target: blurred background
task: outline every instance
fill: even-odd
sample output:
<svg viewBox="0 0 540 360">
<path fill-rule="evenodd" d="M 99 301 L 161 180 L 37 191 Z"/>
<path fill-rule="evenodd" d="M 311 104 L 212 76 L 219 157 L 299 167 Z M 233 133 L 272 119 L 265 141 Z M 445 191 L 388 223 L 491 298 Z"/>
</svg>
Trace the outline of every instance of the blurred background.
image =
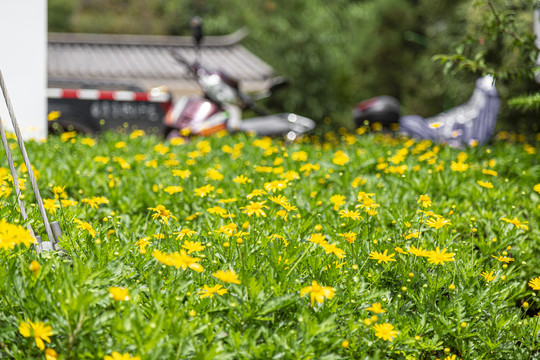
<svg viewBox="0 0 540 360">
<path fill-rule="evenodd" d="M 433 115 L 466 101 L 472 93 L 475 79 L 485 73 L 495 74 L 502 103 L 498 129 L 539 132 L 540 126 L 536 93 L 540 87 L 532 78 L 538 50 L 535 46 L 532 23 L 534 2 L 529 0 L 480 1 L 474 0 L 248 0 L 48 0 L 48 27 L 50 32 L 70 32 L 171 35 L 189 35 L 189 21 L 194 14 L 203 17 L 205 35 L 225 35 L 246 26 L 250 35 L 242 42 L 246 47 L 273 67 L 277 75 L 284 75 L 290 80 L 290 86 L 272 98 L 267 105 L 271 108 L 296 112 L 314 119 L 352 127 L 351 112 L 357 102 L 379 95 L 390 95 L 400 99 L 403 114 Z"/>
</svg>

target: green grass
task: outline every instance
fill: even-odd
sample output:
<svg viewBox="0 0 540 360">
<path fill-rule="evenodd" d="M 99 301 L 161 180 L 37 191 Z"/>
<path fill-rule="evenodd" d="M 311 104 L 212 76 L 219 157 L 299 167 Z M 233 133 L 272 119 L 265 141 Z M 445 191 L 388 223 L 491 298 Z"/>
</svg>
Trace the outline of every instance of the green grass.
<svg viewBox="0 0 540 360">
<path fill-rule="evenodd" d="M 52 334 L 45 347 L 54 349 L 60 359 L 102 359 L 106 356 L 148 359 L 446 359 L 538 359 L 540 355 L 540 298 L 529 282 L 540 276 L 540 162 L 538 146 L 500 138 L 490 145 L 462 150 L 373 133 L 358 135 L 331 133 L 295 144 L 241 135 L 198 138 L 184 144 L 161 143 L 158 138 L 107 133 L 93 140 L 68 133 L 41 143 L 29 142 L 27 146 L 51 220 L 59 221 L 64 233 L 61 245 L 68 255 L 45 253 L 37 255 L 33 247 L 5 244 L 0 252 L 0 358 L 44 359 L 34 337 L 46 330 L 26 331 L 29 321 L 51 327 Z M 9 181 L 7 160 L 2 155 L 0 165 L 0 214 L 4 222 L 4 234 L 24 225 Z M 36 233 L 46 236 L 27 180 L 24 200 Z M 222 281 L 231 279 L 213 276 L 219 271 L 234 270 L 240 283 Z M 205 297 L 206 289 L 217 284 L 221 294 Z M 254 190 L 267 187 L 266 194 L 246 198 Z M 250 179 L 243 184 L 233 181 L 240 174 Z M 437 263 L 436 248 L 447 253 Z M 191 175 L 183 179 L 178 171 L 188 169 Z M 195 192 L 208 184 L 204 198 Z M 410 247 L 428 250 L 413 255 Z M 489 182 L 494 188 L 482 187 L 477 181 Z M 518 219 L 517 226 L 501 219 Z M 188 255 L 181 250 L 197 250 Z"/>
</svg>

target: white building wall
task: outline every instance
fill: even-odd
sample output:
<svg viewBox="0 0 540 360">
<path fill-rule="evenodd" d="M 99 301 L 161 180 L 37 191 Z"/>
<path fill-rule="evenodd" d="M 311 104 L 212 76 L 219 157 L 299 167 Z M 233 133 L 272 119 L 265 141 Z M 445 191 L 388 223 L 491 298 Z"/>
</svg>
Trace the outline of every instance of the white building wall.
<svg viewBox="0 0 540 360">
<path fill-rule="evenodd" d="M 47 113 L 46 92 L 47 72 L 46 63 L 47 29 L 47 0 L 0 0 L 0 66 L 19 125 L 25 139 L 39 139 L 47 136 Z M 3 96 L 0 96 L 0 116 L 7 131 L 13 130 Z"/>
</svg>

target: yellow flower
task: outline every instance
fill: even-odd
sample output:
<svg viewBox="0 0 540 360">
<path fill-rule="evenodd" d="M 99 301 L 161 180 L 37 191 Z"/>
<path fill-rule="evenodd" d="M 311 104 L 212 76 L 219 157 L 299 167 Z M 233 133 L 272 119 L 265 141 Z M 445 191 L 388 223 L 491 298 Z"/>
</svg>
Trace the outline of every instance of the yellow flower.
<svg viewBox="0 0 540 360">
<path fill-rule="evenodd" d="M 379 314 L 380 313 L 384 313 L 386 312 L 382 307 L 381 303 L 380 303 L 376 302 L 378 303 L 373 303 L 370 307 L 366 308 L 367 311 L 371 311 L 371 312 Z"/>
<path fill-rule="evenodd" d="M 300 295 L 301 297 L 305 296 L 309 291 L 310 295 L 310 301 L 312 308 L 316 302 L 322 304 L 325 298 L 330 300 L 334 297 L 335 293 L 335 289 L 331 287 L 321 286 L 316 281 L 312 281 L 311 286 L 304 287 L 300 291 Z"/>
<path fill-rule="evenodd" d="M 406 252 L 403 248 L 399 247 L 395 247 L 394 250 L 399 253 L 404 255 L 408 255 L 407 250 Z"/>
<path fill-rule="evenodd" d="M 164 190 L 164 192 L 166 192 L 172 195 L 176 193 L 182 192 L 183 190 L 184 189 L 180 186 L 167 186 Z"/>
<path fill-rule="evenodd" d="M 300 179 L 299 173 L 293 170 L 290 170 L 280 175 L 280 177 L 284 179 L 284 180 L 291 181 L 295 180 Z"/>
<path fill-rule="evenodd" d="M 140 357 L 138 356 L 133 356 L 133 357 L 128 353 L 121 354 L 118 352 L 113 352 L 111 353 L 113 354 L 104 356 L 104 360 L 140 360 Z"/>
<path fill-rule="evenodd" d="M 540 194 L 540 183 L 538 184 L 536 184 L 533 188 L 533 190 Z"/>
<path fill-rule="evenodd" d="M 351 186 L 354 188 L 356 188 L 367 183 L 367 180 L 364 178 L 359 177 L 355 177 L 353 181 L 351 182 Z"/>
<path fill-rule="evenodd" d="M 147 167 L 150 167 L 156 169 L 157 169 L 158 163 L 156 159 L 152 159 L 152 160 L 146 162 L 143 164 Z M 123 164 L 122 167 L 123 168 L 124 168 Z M 129 167 L 126 168 L 129 169 Z"/>
<path fill-rule="evenodd" d="M 94 238 L 97 232 L 96 232 L 88 222 L 84 222 L 80 220 L 75 218 L 73 221 L 78 224 L 77 228 L 88 231 L 89 234 Z"/>
<path fill-rule="evenodd" d="M 208 178 L 213 179 L 211 180 L 219 181 L 223 180 L 224 176 L 216 169 L 215 168 L 211 168 L 209 169 L 208 169 L 206 174 Z"/>
<path fill-rule="evenodd" d="M 444 265 L 445 262 L 455 261 L 454 257 L 454 253 L 446 253 L 446 248 L 445 248 L 441 251 L 437 246 L 435 251 L 429 251 L 427 256 L 428 258 L 428 262 L 429 262 L 435 265 L 439 264 Z"/>
<path fill-rule="evenodd" d="M 109 292 L 114 300 L 117 301 L 128 301 L 130 300 L 129 291 L 127 288 L 119 287 L 109 287 Z"/>
<path fill-rule="evenodd" d="M 291 205 L 289 205 L 289 201 L 285 196 L 281 195 L 278 195 L 276 196 L 270 196 L 268 199 L 273 202 L 286 208 L 286 207 Z"/>
<path fill-rule="evenodd" d="M 152 253 L 152 256 L 159 262 L 167 266 L 173 266 L 173 262 L 172 258 L 169 254 L 165 253 L 162 252 L 158 250 L 154 250 Z"/>
<path fill-rule="evenodd" d="M 540 290 L 540 277 L 538 277 L 530 280 L 528 284 L 533 290 Z"/>
<path fill-rule="evenodd" d="M 194 189 L 194 193 L 198 196 L 203 197 L 207 196 L 210 193 L 215 189 L 213 185 L 208 184 L 198 188 Z"/>
<path fill-rule="evenodd" d="M 386 324 L 375 324 L 374 326 L 375 334 L 378 338 L 382 338 L 383 340 L 387 340 L 391 342 L 392 342 L 394 338 L 398 333 L 398 331 L 394 330 L 394 326 L 388 323 L 384 323 Z"/>
<path fill-rule="evenodd" d="M 276 180 L 274 181 L 268 182 L 264 184 L 264 188 L 266 191 L 270 191 L 275 192 L 278 190 L 282 190 L 286 188 L 287 186 L 287 182 L 284 180 Z"/>
<path fill-rule="evenodd" d="M 304 175 L 308 175 L 312 173 L 311 172 L 320 170 L 320 166 L 319 164 L 315 164 L 307 163 L 300 167 L 299 171 L 304 173 Z"/>
<path fill-rule="evenodd" d="M 97 156 L 93 158 L 94 162 L 106 164 L 110 161 L 109 157 Z"/>
<path fill-rule="evenodd" d="M 240 184 L 246 184 L 247 182 L 251 182 L 251 180 L 245 176 L 243 175 L 237 175 L 233 180 L 233 182 Z"/>
<path fill-rule="evenodd" d="M 341 259 L 345 257 L 345 251 L 339 248 L 337 248 L 336 243 L 330 244 L 326 243 L 328 242 L 322 242 L 321 245 L 327 254 L 332 254 L 336 255 L 339 259 Z"/>
<path fill-rule="evenodd" d="M 347 154 L 340 150 L 339 149 L 334 155 L 332 162 L 337 165 L 341 165 L 341 166 L 349 162 L 349 158 Z"/>
<path fill-rule="evenodd" d="M 307 240 L 313 243 L 318 244 L 326 243 L 325 236 L 319 233 L 314 233 L 316 234 L 311 234 L 309 238 Z"/>
<path fill-rule="evenodd" d="M 193 270 L 200 273 L 204 271 L 204 268 L 197 262 L 202 259 L 194 257 L 191 257 L 186 254 L 185 250 L 181 250 L 180 253 L 176 252 L 170 254 L 172 261 L 172 265 L 177 269 L 181 267 L 185 271 L 188 267 Z"/>
<path fill-rule="evenodd" d="M 277 215 L 281 217 L 284 221 L 287 221 L 289 213 L 286 210 L 282 209 L 278 211 L 277 210 L 276 215 Z"/>
<path fill-rule="evenodd" d="M 218 284 L 216 286 L 210 287 L 206 285 L 202 286 L 204 287 L 197 293 L 202 296 L 200 297 L 203 298 L 208 297 L 212 298 L 215 294 L 222 295 L 228 292 L 227 289 L 222 287 L 222 285 Z"/>
<path fill-rule="evenodd" d="M 372 193 L 368 193 L 361 191 L 357 193 L 357 201 L 360 202 L 364 202 L 368 199 L 370 199 L 376 194 Z"/>
<path fill-rule="evenodd" d="M 266 213 L 264 212 L 264 208 L 268 208 L 268 206 L 264 205 L 267 201 L 257 202 L 250 201 L 250 204 L 245 206 L 246 207 L 240 207 L 240 209 L 244 211 L 241 211 L 249 216 L 250 216 L 254 214 L 258 217 L 261 216 L 266 217 Z"/>
<path fill-rule="evenodd" d="M 225 235 L 229 237 L 230 237 L 236 232 L 238 227 L 236 224 L 232 223 L 226 225 L 224 225 L 220 227 L 217 231 L 217 232 Z"/>
<path fill-rule="evenodd" d="M 508 262 L 514 261 L 514 259 L 509 257 L 503 256 L 499 254 L 497 257 L 493 255 L 491 256 L 501 262 L 510 263 Z"/>
<path fill-rule="evenodd" d="M 179 161 L 175 159 L 169 159 L 167 160 L 166 160 L 162 163 L 167 167 L 173 167 L 179 165 Z"/>
<path fill-rule="evenodd" d="M 130 169 L 131 167 L 129 163 L 124 159 L 120 157 L 113 157 L 113 160 L 117 162 L 121 167 L 123 169 Z"/>
<path fill-rule="evenodd" d="M 61 141 L 64 142 L 66 142 L 76 137 L 77 133 L 76 131 L 69 131 L 71 132 L 66 132 L 62 133 L 61 137 Z"/>
<path fill-rule="evenodd" d="M 307 161 L 308 153 L 304 151 L 299 151 L 291 154 L 291 159 L 295 161 Z"/>
<path fill-rule="evenodd" d="M 492 188 L 494 187 L 492 183 L 488 181 L 484 181 L 478 180 L 477 183 L 479 185 L 482 187 L 487 188 Z"/>
<path fill-rule="evenodd" d="M 388 250 L 384 250 L 384 252 L 382 253 L 376 251 L 372 251 L 369 255 L 369 258 L 374 260 L 378 260 L 378 263 L 385 262 L 385 264 L 386 264 L 391 261 L 396 261 L 396 260 L 392 258 L 396 255 L 394 253 L 387 255 Z"/>
<path fill-rule="evenodd" d="M 78 202 L 73 200 L 62 199 L 61 201 L 61 205 L 64 207 L 75 206 L 79 203 Z"/>
<path fill-rule="evenodd" d="M 178 232 L 175 233 L 179 239 L 183 239 L 186 235 L 187 236 L 190 238 L 194 235 L 197 234 L 196 232 L 187 228 L 184 228 Z"/>
<path fill-rule="evenodd" d="M 190 215 L 186 217 L 186 221 L 191 221 L 195 219 L 196 218 L 202 214 L 199 212 L 195 212 L 195 213 Z"/>
<path fill-rule="evenodd" d="M 59 207 L 60 209 L 60 205 L 57 200 L 58 199 L 43 199 L 42 202 L 43 202 L 43 206 L 50 214 L 54 214 Z"/>
<path fill-rule="evenodd" d="M 45 356 L 46 360 L 57 360 L 58 356 L 57 352 L 53 349 L 51 348 L 47 348 L 45 351 Z"/>
<path fill-rule="evenodd" d="M 377 204 L 375 200 L 369 197 L 365 197 L 361 200 L 361 204 L 360 204 L 356 206 L 357 208 L 359 207 L 369 213 L 380 206 L 380 204 Z"/>
<path fill-rule="evenodd" d="M 86 198 L 81 200 L 81 202 L 88 204 L 92 209 L 97 209 L 98 207 L 98 205 L 104 204 L 108 204 L 109 202 L 109 200 L 104 197 L 95 197 L 95 196 L 91 198 Z"/>
<path fill-rule="evenodd" d="M 139 250 L 141 254 L 146 254 L 146 246 L 151 245 L 150 238 L 148 237 L 144 237 L 137 241 L 136 244 L 137 245 L 139 246 Z"/>
<path fill-rule="evenodd" d="M 488 282 L 492 281 L 496 279 L 497 275 L 494 275 L 494 271 L 488 272 L 489 271 L 485 271 L 481 273 L 481 276 L 485 278 L 487 282 Z"/>
<path fill-rule="evenodd" d="M 143 130 L 138 129 L 138 130 L 131 131 L 133 132 L 129 135 L 130 139 L 135 139 L 139 137 L 141 137 L 145 135 L 145 131 Z"/>
<path fill-rule="evenodd" d="M 187 169 L 183 170 L 179 169 L 172 171 L 173 176 L 177 176 L 183 178 L 181 179 L 185 179 L 187 178 L 191 175 L 191 171 Z"/>
<path fill-rule="evenodd" d="M 211 208 L 208 208 L 207 211 L 212 214 L 217 214 L 221 216 L 223 216 L 227 214 L 227 210 L 219 206 L 215 206 Z"/>
<path fill-rule="evenodd" d="M 469 166 L 468 164 L 461 162 L 456 162 L 452 161 L 451 166 L 451 170 L 457 172 L 463 172 L 468 170 Z"/>
<path fill-rule="evenodd" d="M 219 270 L 217 272 L 212 274 L 213 276 L 226 283 L 241 284 L 240 279 L 239 281 L 238 276 L 234 270 L 229 270 L 225 271 Z"/>
<path fill-rule="evenodd" d="M 257 196 L 265 195 L 266 193 L 267 192 L 261 189 L 254 189 L 251 193 L 246 196 L 247 199 L 250 199 Z"/>
<path fill-rule="evenodd" d="M 524 231 L 526 231 L 528 230 L 528 226 L 524 225 L 529 223 L 526 221 L 521 222 L 515 217 L 511 220 L 507 218 L 502 218 L 501 220 L 512 224 L 516 227 Z"/>
<path fill-rule="evenodd" d="M 408 240 L 412 238 L 419 238 L 419 233 L 417 230 L 416 232 L 412 232 L 408 234 L 404 237 L 407 241 Z"/>
<path fill-rule="evenodd" d="M 181 266 L 184 271 L 188 268 L 200 273 L 204 271 L 203 266 L 197 263 L 202 259 L 194 257 L 189 257 L 185 250 L 181 250 L 180 253 L 174 252 L 170 254 L 164 253 L 158 250 L 154 250 L 152 255 L 156 260 L 165 265 L 169 266 L 173 266 L 178 270 Z"/>
<path fill-rule="evenodd" d="M 457 157 L 457 161 L 462 163 L 466 161 L 468 157 L 467 153 L 463 152 L 460 152 Z"/>
<path fill-rule="evenodd" d="M 157 152 L 162 155 L 163 155 L 167 154 L 170 150 L 170 148 L 166 146 L 161 143 L 156 145 L 153 148 L 153 150 Z"/>
<path fill-rule="evenodd" d="M 28 320 L 27 322 L 23 322 L 19 327 L 19 333 L 25 337 L 29 337 L 33 336 L 35 340 L 37 346 L 40 350 L 44 350 L 45 346 L 43 340 L 49 343 L 51 342 L 50 338 L 53 334 L 52 328 L 50 326 L 46 326 L 43 322 L 34 323 Z"/>
<path fill-rule="evenodd" d="M 182 248 L 188 250 L 188 255 L 192 253 L 192 252 L 196 252 L 201 251 L 205 249 L 205 247 L 203 244 L 202 246 L 200 242 L 185 241 L 183 245 L 182 244 Z"/>
<path fill-rule="evenodd" d="M 423 257 L 427 257 L 429 254 L 430 253 L 426 250 L 422 249 L 422 247 L 417 248 L 413 245 L 408 248 L 409 253 L 414 254 L 412 255 Z"/>
<path fill-rule="evenodd" d="M 218 200 L 218 203 L 229 203 L 236 202 L 237 200 L 237 198 L 228 198 L 226 199 L 222 199 Z"/>
<path fill-rule="evenodd" d="M 29 266 L 29 270 L 33 272 L 34 277 L 36 277 L 41 267 L 41 266 L 38 261 L 32 260 Z"/>
<path fill-rule="evenodd" d="M 496 171 L 489 169 L 484 169 L 483 168 L 482 173 L 486 175 L 490 175 L 495 177 L 499 175 L 498 174 Z"/>
<path fill-rule="evenodd" d="M 432 203 L 430 199 L 429 195 L 425 194 L 420 196 L 417 202 L 419 205 L 421 202 L 422 207 L 428 207 L 432 206 Z"/>
<path fill-rule="evenodd" d="M 363 219 L 358 211 L 351 211 L 347 209 L 344 209 L 339 211 L 339 214 L 341 218 L 351 218 L 352 220 L 356 220 Z"/>
<path fill-rule="evenodd" d="M 163 205 L 157 205 L 156 208 L 148 208 L 148 210 L 150 210 L 154 211 L 154 214 L 152 215 L 152 219 L 156 220 L 157 219 L 163 220 L 164 224 L 168 224 L 169 218 L 177 219 L 176 217 L 171 215 L 170 211 L 166 209 Z"/>
<path fill-rule="evenodd" d="M 338 233 L 338 235 L 343 237 L 344 239 L 350 243 L 352 243 L 356 240 L 357 236 L 357 233 L 351 232 L 347 232 L 345 233 Z"/>
<path fill-rule="evenodd" d="M 0 249 L 14 249 L 15 245 L 24 244 L 27 248 L 33 243 L 35 243 L 35 239 L 27 229 L 21 226 L 17 225 L 9 224 L 5 218 L 0 221 Z"/>
<path fill-rule="evenodd" d="M 445 226 L 446 225 L 451 225 L 450 221 L 439 215 L 435 215 L 435 218 L 431 218 L 426 221 L 426 224 L 430 227 L 437 229 L 438 229 Z"/>
<path fill-rule="evenodd" d="M 55 199 L 62 198 L 66 198 L 67 196 L 67 194 L 65 192 L 65 185 L 64 187 L 58 186 L 54 186 L 52 190 L 53 194 L 55 195 Z"/>
<path fill-rule="evenodd" d="M 330 197 L 330 202 L 334 204 L 333 210 L 337 211 L 341 205 L 345 204 L 345 196 L 343 195 L 334 195 Z"/>
<path fill-rule="evenodd" d="M 48 122 L 49 121 L 53 121 L 57 119 L 61 116 L 61 112 L 59 111 L 50 111 L 47 117 Z"/>
</svg>

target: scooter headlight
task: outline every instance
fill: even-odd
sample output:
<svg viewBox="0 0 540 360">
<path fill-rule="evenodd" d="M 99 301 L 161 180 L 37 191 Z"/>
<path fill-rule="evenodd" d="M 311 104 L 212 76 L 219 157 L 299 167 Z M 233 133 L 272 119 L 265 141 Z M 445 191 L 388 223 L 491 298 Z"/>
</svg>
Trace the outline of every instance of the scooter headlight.
<svg viewBox="0 0 540 360">
<path fill-rule="evenodd" d="M 220 102 L 227 103 L 236 104 L 238 101 L 238 97 L 236 92 L 234 88 L 233 88 L 223 81 L 221 77 L 217 74 L 206 74 L 200 77 L 200 84 L 203 90 L 207 95 L 216 100 Z"/>
</svg>

